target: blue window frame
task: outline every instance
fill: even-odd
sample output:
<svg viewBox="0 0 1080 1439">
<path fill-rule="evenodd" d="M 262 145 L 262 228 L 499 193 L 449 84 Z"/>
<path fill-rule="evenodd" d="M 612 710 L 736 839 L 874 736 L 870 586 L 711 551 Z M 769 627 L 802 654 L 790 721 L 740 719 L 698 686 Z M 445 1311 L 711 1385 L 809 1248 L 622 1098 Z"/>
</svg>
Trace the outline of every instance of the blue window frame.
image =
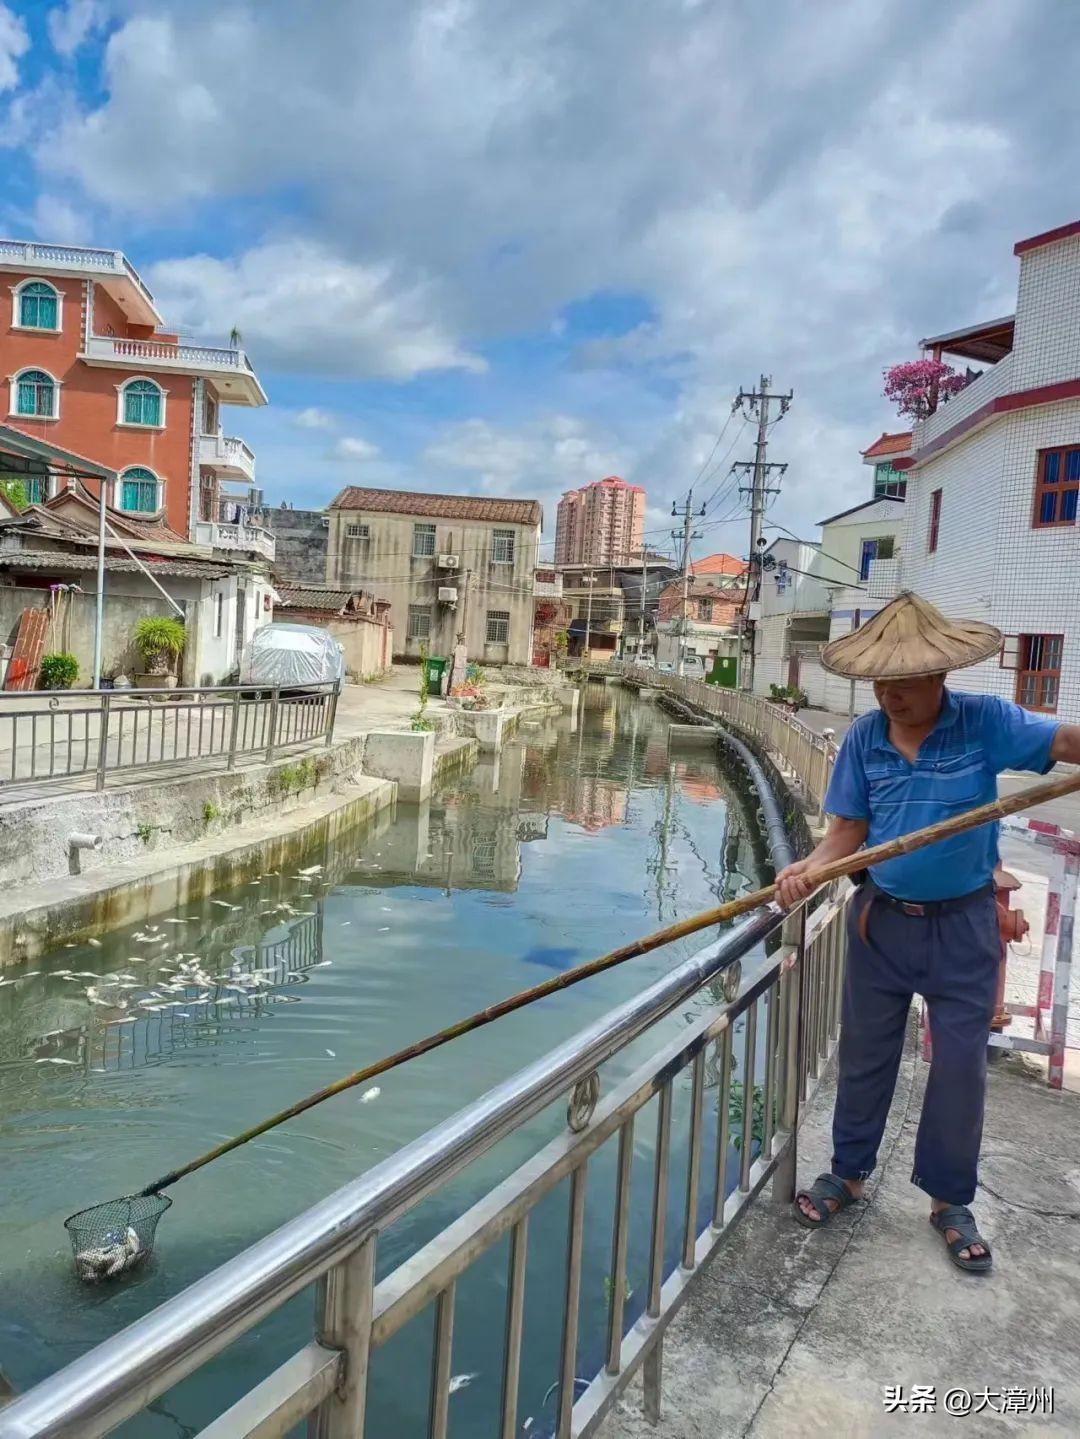
<svg viewBox="0 0 1080 1439">
<path fill-rule="evenodd" d="M 159 386 L 150 380 L 134 380 L 125 385 L 123 393 L 123 423 L 150 426 L 160 426 L 162 421 L 162 392 Z"/>
<path fill-rule="evenodd" d="M 893 537 L 878 537 L 870 539 L 863 539 L 860 558 L 859 576 L 862 581 L 868 580 L 870 568 L 873 561 L 878 558 L 885 559 L 892 558 L 894 553 L 894 542 Z"/>
<path fill-rule="evenodd" d="M 51 286 L 43 282 L 32 282 L 23 286 L 19 293 L 19 324 L 23 327 L 55 331 L 58 327 L 59 308 L 57 291 Z"/>
<path fill-rule="evenodd" d="M 55 417 L 56 385 L 52 378 L 44 371 L 28 370 L 19 375 L 17 382 L 16 411 L 19 415 L 43 417 Z"/>
<path fill-rule="evenodd" d="M 158 478 L 150 471 L 142 467 L 133 467 L 124 471 L 121 477 L 121 486 L 120 507 L 123 511 L 137 513 L 155 513 L 158 508 Z"/>
<path fill-rule="evenodd" d="M 1078 498 L 1080 494 L 1080 447 L 1074 445 L 1040 452 L 1038 460 L 1033 525 L 1037 528 L 1075 525 L 1077 520 Z"/>
</svg>

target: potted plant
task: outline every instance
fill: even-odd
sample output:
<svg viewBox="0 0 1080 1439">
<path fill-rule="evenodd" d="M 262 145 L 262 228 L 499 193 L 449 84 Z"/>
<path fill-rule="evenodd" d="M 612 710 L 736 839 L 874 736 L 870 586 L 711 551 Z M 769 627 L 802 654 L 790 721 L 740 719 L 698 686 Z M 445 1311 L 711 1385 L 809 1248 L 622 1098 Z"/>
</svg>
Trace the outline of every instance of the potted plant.
<svg viewBox="0 0 1080 1439">
<path fill-rule="evenodd" d="M 184 651 L 186 635 L 183 623 L 175 618 L 163 616 L 149 616 L 139 620 L 134 629 L 134 643 L 145 665 L 145 670 L 135 676 L 139 687 L 156 688 L 175 686 L 176 678 L 172 671 L 174 663 Z"/>
<path fill-rule="evenodd" d="M 43 656 L 40 664 L 38 678 L 38 688 L 45 690 L 71 689 L 78 678 L 79 666 L 77 658 L 70 653 L 54 652 Z"/>
</svg>

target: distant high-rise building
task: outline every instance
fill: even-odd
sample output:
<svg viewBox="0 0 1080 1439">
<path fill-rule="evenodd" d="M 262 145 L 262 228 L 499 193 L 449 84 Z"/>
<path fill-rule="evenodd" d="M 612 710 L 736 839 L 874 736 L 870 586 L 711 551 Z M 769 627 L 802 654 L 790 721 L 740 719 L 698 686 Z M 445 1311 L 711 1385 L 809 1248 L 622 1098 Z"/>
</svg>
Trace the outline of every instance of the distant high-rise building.
<svg viewBox="0 0 1080 1439">
<path fill-rule="evenodd" d="M 617 476 L 610 476 L 578 489 L 565 492 L 557 508 L 555 547 L 555 566 L 578 564 L 610 565 L 626 563 L 640 552 L 643 540 L 645 493 L 644 487 L 629 484 Z"/>
</svg>

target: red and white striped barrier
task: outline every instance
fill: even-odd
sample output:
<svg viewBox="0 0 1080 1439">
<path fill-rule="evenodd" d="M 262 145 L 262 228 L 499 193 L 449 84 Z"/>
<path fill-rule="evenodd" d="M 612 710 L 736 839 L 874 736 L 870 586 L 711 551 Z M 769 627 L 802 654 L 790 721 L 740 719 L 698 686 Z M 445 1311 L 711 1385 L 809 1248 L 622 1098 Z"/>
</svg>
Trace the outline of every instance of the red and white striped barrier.
<svg viewBox="0 0 1080 1439">
<path fill-rule="evenodd" d="M 1051 852 L 1038 986 L 1035 1005 L 1008 1004 L 1003 1007 L 1007 1014 L 1033 1020 L 1033 1037 L 1011 1035 L 1003 1031 L 990 1034 L 990 1047 L 1046 1055 L 1048 1060 L 1048 1085 L 1054 1089 L 1062 1089 L 1074 934 L 1080 878 L 1080 840 L 1074 832 L 1042 820 L 1008 817 L 1001 822 L 1002 830 Z M 922 1008 L 920 1029 L 923 1059 L 929 1061 L 932 1053 L 925 1003 Z"/>
</svg>

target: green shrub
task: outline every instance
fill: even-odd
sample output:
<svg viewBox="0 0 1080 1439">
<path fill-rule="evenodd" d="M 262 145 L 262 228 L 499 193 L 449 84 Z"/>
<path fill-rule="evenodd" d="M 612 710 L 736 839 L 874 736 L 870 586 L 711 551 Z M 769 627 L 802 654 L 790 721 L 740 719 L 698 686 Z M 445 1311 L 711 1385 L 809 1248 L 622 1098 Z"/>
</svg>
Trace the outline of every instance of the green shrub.
<svg viewBox="0 0 1080 1439">
<path fill-rule="evenodd" d="M 138 836 L 144 844 L 149 844 L 151 838 L 153 834 L 153 826 L 147 822 L 143 821 L 137 827 L 136 832 Z"/>
<path fill-rule="evenodd" d="M 208 799 L 203 806 L 203 815 L 204 821 L 208 826 L 215 820 L 221 817 L 222 812 L 218 805 L 213 801 Z"/>
<path fill-rule="evenodd" d="M 43 657 L 40 666 L 38 680 L 39 688 L 48 690 L 69 689 L 73 687 L 78 678 L 79 664 L 75 656 L 69 653 L 58 652 L 47 654 Z"/>
<path fill-rule="evenodd" d="M 136 647 L 145 660 L 149 661 L 160 658 L 175 659 L 184 652 L 186 638 L 184 624 L 174 617 L 158 616 L 148 616 L 138 621 L 134 629 L 133 636 Z"/>
</svg>

